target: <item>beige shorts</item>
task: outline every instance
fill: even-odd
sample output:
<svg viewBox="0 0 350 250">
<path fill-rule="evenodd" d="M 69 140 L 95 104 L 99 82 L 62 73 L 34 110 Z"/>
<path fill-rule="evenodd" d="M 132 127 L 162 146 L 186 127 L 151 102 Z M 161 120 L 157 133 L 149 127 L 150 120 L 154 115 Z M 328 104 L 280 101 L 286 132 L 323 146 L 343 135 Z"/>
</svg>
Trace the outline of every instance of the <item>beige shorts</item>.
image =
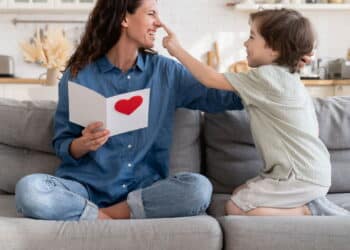
<svg viewBox="0 0 350 250">
<path fill-rule="evenodd" d="M 330 188 L 295 179 L 293 172 L 287 180 L 277 180 L 260 176 L 254 178 L 249 180 L 245 184 L 234 191 L 231 200 L 242 210 L 246 212 L 259 207 L 280 208 L 293 208 L 302 206 L 316 198 L 325 196 Z"/>
</svg>

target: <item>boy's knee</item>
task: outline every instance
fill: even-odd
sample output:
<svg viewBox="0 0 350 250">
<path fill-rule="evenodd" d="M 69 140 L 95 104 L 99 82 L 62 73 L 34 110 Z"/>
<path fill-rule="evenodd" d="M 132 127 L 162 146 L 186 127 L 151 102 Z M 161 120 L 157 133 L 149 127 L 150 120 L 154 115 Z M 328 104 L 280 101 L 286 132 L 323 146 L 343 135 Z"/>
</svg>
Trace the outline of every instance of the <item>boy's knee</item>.
<svg viewBox="0 0 350 250">
<path fill-rule="evenodd" d="M 225 205 L 225 214 L 228 215 L 244 215 L 245 213 L 237 206 L 236 205 L 232 200 L 228 200 Z"/>
</svg>

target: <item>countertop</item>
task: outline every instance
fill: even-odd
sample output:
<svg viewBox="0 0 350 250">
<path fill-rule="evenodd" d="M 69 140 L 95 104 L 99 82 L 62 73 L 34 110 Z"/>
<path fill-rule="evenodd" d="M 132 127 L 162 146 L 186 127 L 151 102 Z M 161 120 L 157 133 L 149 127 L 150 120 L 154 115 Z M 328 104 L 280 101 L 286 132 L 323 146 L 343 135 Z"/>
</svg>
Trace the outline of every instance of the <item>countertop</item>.
<svg viewBox="0 0 350 250">
<path fill-rule="evenodd" d="M 303 83 L 307 86 L 322 86 L 341 85 L 350 85 L 350 79 L 332 79 L 328 80 L 302 80 Z M 45 85 L 46 79 L 23 78 L 0 78 L 0 84 L 38 84 Z"/>
</svg>

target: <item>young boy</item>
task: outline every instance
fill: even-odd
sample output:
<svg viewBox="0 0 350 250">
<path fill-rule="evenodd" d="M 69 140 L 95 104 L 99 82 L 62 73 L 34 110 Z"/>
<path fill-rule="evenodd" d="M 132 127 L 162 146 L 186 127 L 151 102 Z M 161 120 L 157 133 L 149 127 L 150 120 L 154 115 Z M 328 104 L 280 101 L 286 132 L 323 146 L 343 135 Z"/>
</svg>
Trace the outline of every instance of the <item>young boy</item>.
<svg viewBox="0 0 350 250">
<path fill-rule="evenodd" d="M 201 83 L 208 87 L 234 91 L 238 92 L 250 117 L 251 128 L 255 144 L 264 161 L 265 165 L 260 175 L 234 190 L 230 200 L 226 204 L 226 213 L 237 215 L 349 215 L 349 212 L 332 203 L 325 198 L 331 183 L 331 170 L 330 157 L 327 149 L 318 136 L 318 124 L 312 100 L 299 77 L 299 63 L 303 56 L 312 53 L 315 42 L 314 34 L 309 20 L 296 11 L 287 9 L 266 10 L 250 14 L 251 27 L 249 39 L 244 43 L 247 51 L 247 58 L 249 66 L 255 68 L 247 73 L 231 73 L 221 74 L 202 64 L 191 56 L 181 47 L 173 33 L 163 25 L 168 35 L 163 41 L 163 46 L 168 49 L 169 53 L 179 59 Z"/>
</svg>

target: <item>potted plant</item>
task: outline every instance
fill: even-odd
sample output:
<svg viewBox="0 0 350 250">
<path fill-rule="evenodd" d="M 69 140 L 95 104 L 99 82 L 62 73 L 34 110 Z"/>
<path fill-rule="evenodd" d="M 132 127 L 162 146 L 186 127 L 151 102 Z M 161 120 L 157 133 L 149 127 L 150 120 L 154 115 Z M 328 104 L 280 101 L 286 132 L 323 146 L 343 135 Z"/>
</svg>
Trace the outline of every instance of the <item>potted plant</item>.
<svg viewBox="0 0 350 250">
<path fill-rule="evenodd" d="M 39 64 L 47 69 L 46 77 L 47 81 L 47 85 L 53 85 L 57 83 L 60 71 L 64 69 L 69 58 L 71 54 L 72 46 L 71 42 L 67 39 L 63 30 L 59 28 L 53 28 L 49 26 L 44 29 L 38 29 L 34 35 L 34 37 L 30 39 L 30 41 L 21 42 L 20 46 L 22 50 L 25 61 Z"/>
</svg>

